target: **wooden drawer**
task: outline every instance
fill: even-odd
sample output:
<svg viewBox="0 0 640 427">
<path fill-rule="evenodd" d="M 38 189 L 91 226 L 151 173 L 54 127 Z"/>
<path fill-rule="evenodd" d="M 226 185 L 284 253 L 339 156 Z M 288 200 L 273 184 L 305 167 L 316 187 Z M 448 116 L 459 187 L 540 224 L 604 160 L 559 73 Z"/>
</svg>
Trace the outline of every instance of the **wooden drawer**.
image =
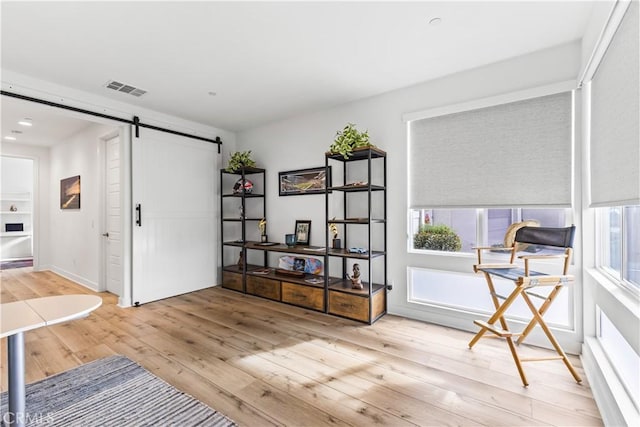
<svg viewBox="0 0 640 427">
<path fill-rule="evenodd" d="M 356 295 L 334 291 L 329 291 L 329 313 L 365 322 L 369 322 L 369 297 Z M 378 292 L 372 296 L 372 315 L 374 319 L 384 312 L 384 304 L 385 292 Z"/>
<path fill-rule="evenodd" d="M 243 287 L 242 274 L 225 271 L 222 272 L 223 278 L 222 286 L 225 288 L 231 289 L 242 292 L 243 291 Z"/>
<path fill-rule="evenodd" d="M 248 275 L 246 284 L 247 288 L 247 293 L 278 301 L 281 299 L 281 292 L 280 281 L 257 276 Z"/>
<path fill-rule="evenodd" d="M 282 282 L 282 301 L 299 306 L 316 310 L 323 311 L 324 307 L 324 290 L 321 288 L 310 287 L 287 282 Z"/>
<path fill-rule="evenodd" d="M 361 321 L 367 322 L 369 321 L 368 310 L 368 296 L 364 297 L 335 291 L 329 291 L 329 313 L 338 315 Z"/>
</svg>

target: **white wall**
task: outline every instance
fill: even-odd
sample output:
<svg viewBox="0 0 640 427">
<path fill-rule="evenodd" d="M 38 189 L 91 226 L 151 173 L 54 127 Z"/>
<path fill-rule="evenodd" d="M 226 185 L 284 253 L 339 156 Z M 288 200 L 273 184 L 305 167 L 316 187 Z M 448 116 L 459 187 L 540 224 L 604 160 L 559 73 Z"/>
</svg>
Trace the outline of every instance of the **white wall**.
<svg viewBox="0 0 640 427">
<path fill-rule="evenodd" d="M 465 272 L 472 271 L 473 258 L 432 255 L 412 254 L 407 251 L 407 138 L 406 125 L 402 119 L 402 114 L 485 98 L 575 79 L 581 64 L 581 44 L 577 41 L 571 43 L 409 87 L 316 113 L 293 118 L 239 133 L 237 143 L 239 150 L 252 150 L 258 165 L 267 167 L 268 188 L 267 193 L 267 215 L 270 238 L 282 241 L 284 233 L 291 232 L 295 219 L 312 219 L 312 244 L 323 244 L 324 198 L 320 196 L 278 197 L 277 180 L 278 171 L 318 166 L 323 165 L 325 152 L 334 139 L 335 133 L 348 122 L 354 122 L 361 130 L 368 129 L 373 143 L 388 152 L 388 227 L 389 279 L 395 286 L 388 299 L 388 312 L 459 327 L 460 322 L 438 309 L 429 309 L 407 302 L 407 266 L 414 266 Z"/>
<path fill-rule="evenodd" d="M 40 270 L 47 269 L 51 260 L 49 248 L 50 235 L 49 232 L 49 194 L 50 190 L 49 163 L 49 149 L 47 148 L 26 145 L 22 144 L 3 142 L 0 149 L 2 155 L 21 157 L 33 159 L 34 174 L 33 217 L 34 245 L 33 249 L 34 261 L 34 270 Z"/>
<path fill-rule="evenodd" d="M 50 174 L 51 190 L 49 196 L 49 204 L 51 211 L 49 224 L 51 240 L 51 269 L 56 272 L 77 282 L 96 290 L 99 286 L 101 234 L 101 199 L 102 194 L 101 183 L 102 159 L 100 155 L 100 138 L 117 130 L 112 126 L 91 124 L 84 130 L 70 137 L 66 142 L 52 146 L 50 154 Z M 60 180 L 77 175 L 81 176 L 81 205 L 79 210 L 60 210 Z"/>
</svg>

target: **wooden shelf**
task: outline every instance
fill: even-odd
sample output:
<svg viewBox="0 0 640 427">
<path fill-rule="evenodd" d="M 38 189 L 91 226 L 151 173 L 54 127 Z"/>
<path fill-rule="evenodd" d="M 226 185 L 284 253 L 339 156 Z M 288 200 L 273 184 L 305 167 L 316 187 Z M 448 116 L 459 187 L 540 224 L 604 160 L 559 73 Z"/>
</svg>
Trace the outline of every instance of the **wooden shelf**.
<svg viewBox="0 0 640 427">
<path fill-rule="evenodd" d="M 368 183 L 363 185 L 348 185 L 331 187 L 327 190 L 332 191 L 355 192 L 366 192 L 370 189 Z M 371 185 L 371 191 L 383 191 L 386 189 L 384 186 L 376 185 Z"/>
<path fill-rule="evenodd" d="M 324 256 L 326 253 L 326 248 L 322 247 L 310 246 L 304 246 L 298 245 L 291 247 L 284 244 L 279 243 L 275 245 L 264 245 L 259 242 L 247 242 L 246 247 L 247 249 L 262 250 L 267 251 L 287 253 L 305 255 L 311 255 Z M 318 250 L 311 250 L 313 249 L 320 249 Z"/>
<path fill-rule="evenodd" d="M 222 197 L 225 198 L 259 198 L 264 197 L 264 194 L 256 193 L 249 193 L 247 194 L 238 193 L 234 194 L 223 194 Z"/>
<path fill-rule="evenodd" d="M 358 259 L 371 259 L 383 256 L 386 254 L 382 251 L 372 251 L 371 255 L 367 253 L 362 254 L 349 252 L 347 249 L 329 249 L 328 254 L 329 256 L 349 258 Z"/>
<path fill-rule="evenodd" d="M 358 148 L 354 149 L 352 154 L 347 160 L 340 154 L 336 154 L 328 152 L 326 156 L 331 159 L 343 161 L 350 161 L 365 160 L 369 158 L 369 152 L 372 159 L 382 157 L 386 157 L 386 152 L 382 150 L 375 147 L 365 147 L 363 148 Z"/>
<path fill-rule="evenodd" d="M 333 291 L 337 291 L 356 295 L 360 295 L 364 297 L 369 297 L 369 285 L 367 282 L 363 282 L 363 289 L 353 289 L 350 279 L 338 279 L 329 285 L 329 289 Z M 374 283 L 373 286 L 372 293 L 374 294 L 383 290 L 384 290 L 385 286 L 381 284 Z"/>
<path fill-rule="evenodd" d="M 363 225 L 369 224 L 369 220 L 366 218 L 347 218 L 345 219 L 332 219 L 328 221 L 331 225 L 331 223 L 340 224 L 365 224 Z M 370 223 L 384 223 L 387 221 L 384 219 L 371 219 Z"/>
</svg>

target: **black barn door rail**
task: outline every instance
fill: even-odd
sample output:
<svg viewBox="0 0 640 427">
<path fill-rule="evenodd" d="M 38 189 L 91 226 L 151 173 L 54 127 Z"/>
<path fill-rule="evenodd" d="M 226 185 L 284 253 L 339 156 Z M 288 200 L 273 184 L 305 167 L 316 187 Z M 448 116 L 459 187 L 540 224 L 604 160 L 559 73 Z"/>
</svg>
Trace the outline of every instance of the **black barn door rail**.
<svg viewBox="0 0 640 427">
<path fill-rule="evenodd" d="M 84 109 L 53 102 L 10 92 L 2 90 L 0 94 L 6 96 L 54 107 L 98 117 L 136 126 L 135 127 L 135 136 L 139 138 L 139 128 L 141 127 L 163 132 L 175 135 L 198 140 L 216 144 L 218 145 L 218 153 L 220 153 L 222 142 L 219 136 L 214 139 L 206 138 L 198 136 L 152 125 L 145 124 L 140 122 L 138 117 L 134 116 L 132 120 L 125 119 Z"/>
</svg>

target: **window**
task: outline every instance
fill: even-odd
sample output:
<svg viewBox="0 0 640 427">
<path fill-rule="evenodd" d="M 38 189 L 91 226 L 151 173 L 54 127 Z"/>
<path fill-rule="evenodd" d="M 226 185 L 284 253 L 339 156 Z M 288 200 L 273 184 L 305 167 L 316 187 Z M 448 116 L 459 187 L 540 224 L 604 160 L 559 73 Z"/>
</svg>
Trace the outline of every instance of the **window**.
<svg viewBox="0 0 640 427">
<path fill-rule="evenodd" d="M 536 209 L 528 208 L 503 209 L 411 209 L 410 214 L 411 248 L 417 252 L 436 251 L 443 254 L 454 252 L 475 254 L 474 246 L 504 246 L 504 238 L 507 228 L 513 223 L 525 220 L 538 220 L 541 226 L 554 227 L 566 227 L 570 222 L 571 209 L 557 208 Z M 408 272 L 409 302 L 487 314 L 493 313 L 494 308 L 486 288 L 477 275 L 410 267 Z M 569 329 L 573 327 L 573 290 L 569 288 L 562 290 L 558 298 L 545 317 L 552 326 Z M 509 310 L 508 319 L 525 320 L 530 318 L 531 312 L 523 301 L 516 301 Z M 513 286 L 511 281 L 495 278 L 494 283 L 499 294 L 508 295 Z M 483 259 L 496 258 L 501 262 L 506 261 L 509 255 L 499 251 L 491 253 L 487 252 L 483 255 Z M 459 249 L 453 251 L 451 247 L 444 247 L 442 234 L 446 234 L 445 244 L 449 242 L 453 234 L 461 243 Z M 440 235 L 438 240 L 429 238 L 418 234 L 429 232 L 427 226 L 436 226 Z M 540 290 L 541 295 L 551 290 Z M 448 227 L 443 233 L 442 227 Z"/>
<path fill-rule="evenodd" d="M 495 310 L 483 277 L 470 273 L 458 273 L 413 267 L 408 268 L 408 302 L 447 308 L 464 312 L 470 311 L 490 316 Z M 572 290 L 564 288 L 545 314 L 545 319 L 551 326 L 568 329 L 573 326 L 573 314 L 571 301 L 573 297 Z M 531 311 L 522 299 L 518 298 L 510 307 L 506 317 L 511 320 L 518 320 L 527 322 L 531 317 Z M 513 282 L 504 279 L 494 278 L 494 285 L 498 294 L 507 295 L 513 290 Z M 550 289 L 540 289 L 537 294 L 549 293 Z"/>
<path fill-rule="evenodd" d="M 621 206 L 598 209 L 599 223 L 601 241 L 600 268 L 611 277 L 624 286 L 637 292 L 640 288 L 640 205 L 633 206 Z"/>
<path fill-rule="evenodd" d="M 541 226 L 552 227 L 566 227 L 570 210 L 561 208 L 542 208 L 538 209 L 524 208 L 514 208 L 510 209 L 411 209 L 410 232 L 412 239 L 411 248 L 418 250 L 429 250 L 472 253 L 474 246 L 502 246 L 507 228 L 513 223 L 525 220 L 538 220 Z M 457 236 L 461 242 L 458 250 L 452 250 L 455 245 L 439 246 L 441 239 L 436 243 L 431 239 L 416 237 L 421 232 L 428 232 L 424 225 L 443 226 L 449 228 L 443 232 L 450 236 Z"/>
<path fill-rule="evenodd" d="M 629 343 L 602 310 L 597 310 L 599 314 L 599 331 L 597 337 L 601 344 L 603 350 L 607 356 L 619 379 L 635 403 L 637 408 L 640 397 L 640 357 L 633 349 Z"/>
</svg>

